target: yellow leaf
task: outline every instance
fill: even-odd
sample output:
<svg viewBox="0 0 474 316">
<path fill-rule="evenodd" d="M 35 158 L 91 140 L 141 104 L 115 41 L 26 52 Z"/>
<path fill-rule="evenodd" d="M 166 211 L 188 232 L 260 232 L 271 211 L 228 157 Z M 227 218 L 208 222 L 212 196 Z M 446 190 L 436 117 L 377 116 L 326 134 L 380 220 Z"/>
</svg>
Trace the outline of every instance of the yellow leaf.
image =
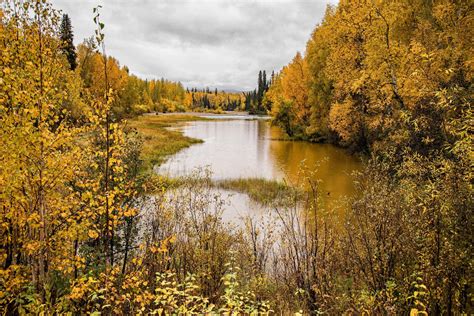
<svg viewBox="0 0 474 316">
<path fill-rule="evenodd" d="M 88 232 L 88 236 L 93 239 L 96 239 L 99 235 L 97 231 L 93 230 L 89 230 Z"/>
</svg>

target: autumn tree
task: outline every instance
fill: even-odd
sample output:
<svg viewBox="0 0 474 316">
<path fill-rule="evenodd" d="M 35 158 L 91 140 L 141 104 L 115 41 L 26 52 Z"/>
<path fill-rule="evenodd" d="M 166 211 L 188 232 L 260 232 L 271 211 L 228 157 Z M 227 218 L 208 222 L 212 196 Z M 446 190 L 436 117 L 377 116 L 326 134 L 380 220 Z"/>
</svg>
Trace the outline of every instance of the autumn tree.
<svg viewBox="0 0 474 316">
<path fill-rule="evenodd" d="M 322 25 L 314 30 L 310 39 L 307 44 L 306 51 L 306 57 L 308 65 L 309 86 L 308 101 L 311 107 L 311 113 L 310 124 L 307 130 L 308 135 L 312 141 L 330 141 L 332 137 L 332 132 L 329 126 L 329 113 L 333 99 L 333 83 L 326 72 L 326 65 L 331 46 L 328 41 L 331 36 L 331 19 L 334 14 L 334 7 L 328 6 Z"/>
<path fill-rule="evenodd" d="M 1 126 L 0 130 L 2 142 L 1 150 L 2 164 L 0 181 L 3 185 L 0 193 L 2 238 L 1 258 L 2 270 L 2 304 L 6 311 L 14 313 L 25 301 L 21 300 L 28 286 L 35 288 L 31 299 L 39 304 L 52 304 L 57 297 L 58 285 L 54 280 L 72 278 L 74 270 L 82 266 L 83 260 L 74 254 L 74 240 L 87 238 L 88 214 L 81 209 L 81 197 L 72 188 L 72 184 L 83 170 L 83 153 L 76 140 L 83 129 L 72 125 L 65 117 L 71 115 L 61 105 L 69 93 L 63 82 L 77 80 L 62 53 L 58 30 L 59 16 L 49 4 L 38 1 L 12 2 L 5 3 L 2 19 L 1 50 L 2 87 L 0 95 Z"/>
<path fill-rule="evenodd" d="M 305 137 L 305 128 L 309 125 L 310 113 L 310 106 L 308 102 L 308 68 L 305 60 L 299 52 L 298 52 L 291 63 L 283 68 L 279 74 L 274 78 L 271 86 L 265 97 L 272 103 L 272 113 L 275 118 L 275 122 L 284 128 L 285 132 L 292 137 Z"/>
</svg>

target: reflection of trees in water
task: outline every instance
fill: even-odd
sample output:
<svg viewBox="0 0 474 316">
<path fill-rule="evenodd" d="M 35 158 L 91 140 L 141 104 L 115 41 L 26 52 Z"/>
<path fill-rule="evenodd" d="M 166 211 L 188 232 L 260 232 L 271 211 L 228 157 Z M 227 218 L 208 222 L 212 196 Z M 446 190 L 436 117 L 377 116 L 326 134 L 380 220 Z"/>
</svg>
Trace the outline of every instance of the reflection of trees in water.
<svg viewBox="0 0 474 316">
<path fill-rule="evenodd" d="M 185 131 L 186 136 L 204 139 L 204 143 L 190 147 L 170 159 L 160 167 L 160 171 L 167 171 L 171 175 L 182 175 L 198 167 L 209 165 L 214 173 L 212 177 L 216 179 L 247 177 L 252 177 L 274 179 L 285 179 L 292 183 L 302 182 L 301 169 L 303 161 L 308 170 L 314 173 L 314 179 L 321 179 L 320 188 L 324 203 L 334 204 L 337 199 L 343 196 L 353 196 L 354 190 L 352 182 L 351 171 L 360 169 L 361 164 L 358 160 L 341 149 L 327 144 L 316 144 L 305 142 L 287 141 L 277 140 L 283 137 L 281 130 L 275 127 L 271 127 L 268 121 L 227 120 L 229 121 L 206 121 L 194 122 L 186 126 Z"/>
<path fill-rule="evenodd" d="M 269 147 L 270 155 L 273 161 L 275 173 L 293 183 L 302 182 L 301 175 L 302 168 L 305 168 L 312 173 L 311 177 L 321 180 L 319 187 L 322 200 L 328 207 L 335 207 L 338 202 L 337 200 L 345 196 L 350 197 L 355 195 L 352 172 L 361 169 L 362 163 L 355 157 L 351 156 L 342 149 L 333 146 L 328 144 L 316 144 L 304 142 L 290 141 L 271 141 Z"/>
</svg>

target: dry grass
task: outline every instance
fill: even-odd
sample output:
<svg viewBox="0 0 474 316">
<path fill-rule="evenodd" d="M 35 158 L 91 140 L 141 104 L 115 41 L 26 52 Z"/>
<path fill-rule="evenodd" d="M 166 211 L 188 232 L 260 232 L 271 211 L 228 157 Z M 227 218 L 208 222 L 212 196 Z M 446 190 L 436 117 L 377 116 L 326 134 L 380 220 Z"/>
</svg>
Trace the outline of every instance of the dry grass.
<svg viewBox="0 0 474 316">
<path fill-rule="evenodd" d="M 144 171 L 151 170 L 153 166 L 162 164 L 168 156 L 172 155 L 184 148 L 191 146 L 192 144 L 201 143 L 202 140 L 184 136 L 182 132 L 169 129 L 169 128 L 188 121 L 205 120 L 205 118 L 183 114 L 178 114 L 174 115 L 146 115 L 135 118 L 128 122 L 128 126 L 137 130 L 139 134 L 143 137 L 143 148 L 141 156 L 144 162 Z"/>
</svg>

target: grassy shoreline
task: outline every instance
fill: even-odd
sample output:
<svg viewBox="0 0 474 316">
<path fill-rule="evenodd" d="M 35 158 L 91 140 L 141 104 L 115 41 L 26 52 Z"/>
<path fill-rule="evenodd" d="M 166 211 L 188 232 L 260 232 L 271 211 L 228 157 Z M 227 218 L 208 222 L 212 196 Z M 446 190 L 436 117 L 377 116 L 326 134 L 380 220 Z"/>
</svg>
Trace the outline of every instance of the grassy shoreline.
<svg viewBox="0 0 474 316">
<path fill-rule="evenodd" d="M 143 147 L 141 157 L 144 163 L 144 171 L 152 170 L 154 165 L 160 165 L 170 156 L 191 145 L 204 142 L 202 140 L 185 136 L 181 131 L 168 129 L 171 127 L 178 126 L 186 122 L 202 120 L 206 120 L 206 118 L 196 116 L 187 114 L 178 114 L 174 115 L 144 115 L 133 119 L 128 122 L 129 127 L 137 130 L 139 134 L 143 137 Z"/>
</svg>

